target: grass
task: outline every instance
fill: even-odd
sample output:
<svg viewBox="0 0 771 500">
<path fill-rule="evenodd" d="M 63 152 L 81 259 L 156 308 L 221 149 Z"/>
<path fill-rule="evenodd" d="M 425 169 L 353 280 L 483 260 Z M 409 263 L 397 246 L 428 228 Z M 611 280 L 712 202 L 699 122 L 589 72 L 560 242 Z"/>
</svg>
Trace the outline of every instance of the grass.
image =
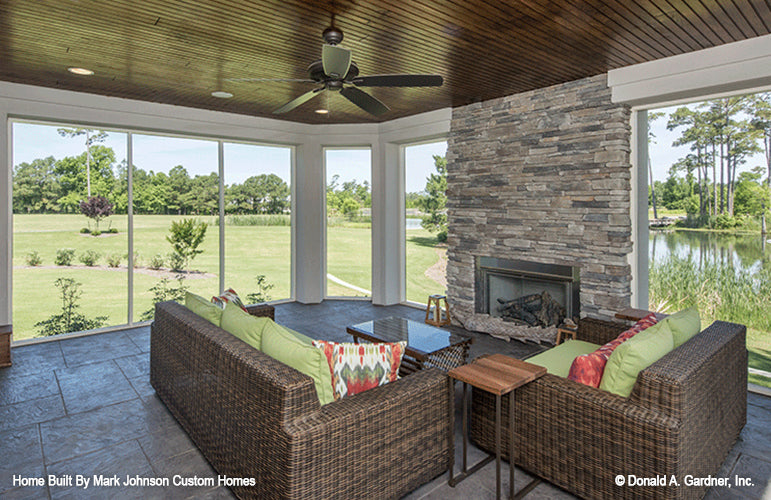
<svg viewBox="0 0 771 500">
<path fill-rule="evenodd" d="M 698 306 L 704 325 L 716 320 L 730 321 L 747 325 L 747 346 L 749 353 L 749 367 L 771 372 L 771 278 L 771 271 L 767 268 L 754 273 L 707 261 L 700 270 L 692 259 L 671 256 L 668 261 L 650 266 L 650 301 L 653 307 L 664 312 L 680 310 L 694 305 Z M 751 382 L 771 388 L 771 380 L 751 373 Z"/>
<path fill-rule="evenodd" d="M 119 268 L 108 268 L 106 255 L 128 255 L 127 216 L 111 216 L 111 225 L 119 230 L 118 234 L 95 237 L 80 234 L 78 230 L 86 225 L 85 217 L 78 215 L 14 215 L 13 308 L 14 339 L 18 340 L 38 335 L 33 324 L 59 312 L 61 304 L 53 284 L 58 277 L 71 277 L 82 284 L 81 312 L 89 317 L 108 315 L 108 325 L 125 324 L 128 318 L 127 303 L 128 270 L 125 257 Z M 264 274 L 274 287 L 269 292 L 273 299 L 290 297 L 291 227 L 282 225 L 225 225 L 225 286 L 234 288 L 242 297 L 256 290 L 256 275 Z M 345 281 L 367 290 L 371 290 L 371 228 L 365 223 L 351 223 L 349 228 L 342 224 L 328 228 L 327 237 L 329 251 L 328 272 Z M 155 254 L 166 256 L 172 248 L 165 238 L 172 220 L 178 220 L 180 216 L 139 215 L 134 217 L 134 249 L 143 268 L 134 272 L 134 321 L 138 321 L 141 313 L 152 307 L 152 295 L 148 290 L 162 278 L 146 269 Z M 437 284 L 424 276 L 424 271 L 439 260 L 436 253 L 427 243 L 432 236 L 424 230 L 411 230 L 407 236 L 408 269 L 418 277 L 408 283 L 408 298 L 424 303 L 428 294 L 441 292 Z M 219 261 L 218 226 L 214 225 L 216 217 L 199 217 L 210 225 L 202 248 L 204 252 L 193 260 L 190 268 L 213 275 L 203 278 L 198 276 L 185 280 L 192 292 L 209 297 L 219 289 Z M 72 248 L 77 251 L 72 267 L 65 268 L 54 266 L 56 251 L 61 248 Z M 78 258 L 86 250 L 94 250 L 102 255 L 97 267 L 89 268 L 80 264 Z M 328 281 L 328 296 L 364 295 Z M 42 259 L 41 267 L 27 268 L 26 257 L 32 251 L 37 251 Z M 109 222 L 105 221 L 99 227 L 109 228 Z M 417 241 L 410 241 L 409 235 L 414 235 Z"/>
</svg>

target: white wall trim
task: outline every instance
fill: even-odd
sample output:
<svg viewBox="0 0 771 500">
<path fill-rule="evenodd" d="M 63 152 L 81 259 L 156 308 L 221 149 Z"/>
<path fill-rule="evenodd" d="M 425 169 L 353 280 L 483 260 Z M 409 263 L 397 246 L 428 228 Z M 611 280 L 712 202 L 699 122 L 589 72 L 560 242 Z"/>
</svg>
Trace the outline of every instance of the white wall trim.
<svg viewBox="0 0 771 500">
<path fill-rule="evenodd" d="M 625 103 L 635 106 L 663 105 L 687 100 L 711 98 L 718 95 L 735 93 L 739 91 L 748 93 L 771 87 L 771 34 L 741 41 L 608 71 L 608 84 L 612 91 L 612 101 L 618 103 Z"/>
</svg>

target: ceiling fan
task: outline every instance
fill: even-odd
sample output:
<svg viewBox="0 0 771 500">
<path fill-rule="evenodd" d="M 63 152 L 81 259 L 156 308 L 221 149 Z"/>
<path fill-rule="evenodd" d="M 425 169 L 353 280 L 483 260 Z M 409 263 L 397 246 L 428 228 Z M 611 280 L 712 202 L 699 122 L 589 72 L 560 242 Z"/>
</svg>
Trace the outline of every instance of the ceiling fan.
<svg viewBox="0 0 771 500">
<path fill-rule="evenodd" d="M 322 57 L 308 66 L 309 79 L 240 78 L 231 78 L 226 80 L 234 82 L 269 81 L 284 81 L 314 83 L 321 86 L 301 95 L 273 111 L 273 115 L 287 113 L 315 97 L 325 90 L 337 92 L 364 111 L 376 116 L 386 113 L 389 109 L 384 103 L 357 87 L 422 87 L 441 86 L 443 82 L 441 75 L 395 74 L 360 76 L 358 66 L 352 60 L 351 51 L 338 45 L 343 39 L 343 32 L 335 26 L 333 14 L 331 25 L 323 32 L 322 37 L 326 43 L 322 46 Z"/>
</svg>

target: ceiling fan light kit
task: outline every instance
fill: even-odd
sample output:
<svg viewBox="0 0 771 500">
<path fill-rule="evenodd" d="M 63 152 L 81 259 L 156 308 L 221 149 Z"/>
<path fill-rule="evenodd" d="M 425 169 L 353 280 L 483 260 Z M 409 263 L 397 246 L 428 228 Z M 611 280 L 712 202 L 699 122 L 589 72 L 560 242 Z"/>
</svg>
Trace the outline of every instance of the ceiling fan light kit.
<svg viewBox="0 0 771 500">
<path fill-rule="evenodd" d="M 380 116 L 389 111 L 389 107 L 374 97 L 356 87 L 428 87 L 441 86 L 444 80 L 440 75 L 394 74 L 366 76 L 359 76 L 358 66 L 352 60 L 352 54 L 350 50 L 337 46 L 343 39 L 343 32 L 334 25 L 334 15 L 331 26 L 324 30 L 322 37 L 326 43 L 322 47 L 322 58 L 310 64 L 308 68 L 309 80 L 259 78 L 233 78 L 227 80 L 234 82 L 265 81 L 293 81 L 318 84 L 322 86 L 303 94 L 273 111 L 273 114 L 281 114 L 289 112 L 313 98 L 324 90 L 338 92 L 349 101 L 366 112 L 375 116 Z M 321 115 L 323 110 L 316 110 Z"/>
</svg>

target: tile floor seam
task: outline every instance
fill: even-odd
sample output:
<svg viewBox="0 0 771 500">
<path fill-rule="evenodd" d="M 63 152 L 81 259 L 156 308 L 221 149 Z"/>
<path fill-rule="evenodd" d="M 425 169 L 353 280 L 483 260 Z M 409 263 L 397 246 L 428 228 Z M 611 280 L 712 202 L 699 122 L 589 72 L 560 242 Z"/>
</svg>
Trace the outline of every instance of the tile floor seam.
<svg viewBox="0 0 771 500">
<path fill-rule="evenodd" d="M 69 416 L 69 411 L 68 411 L 66 403 L 63 396 L 63 393 L 56 369 L 54 369 L 53 372 L 54 377 L 56 381 L 58 390 L 58 394 L 61 400 L 63 409 L 65 414 L 64 417 L 60 417 L 58 418 L 63 418 Z"/>
<path fill-rule="evenodd" d="M 153 473 L 156 477 L 161 475 L 156 468 L 153 462 L 148 455 L 141 443 L 140 438 L 145 436 L 141 436 L 135 439 L 142 453 L 145 457 Z M 151 433 L 148 433 L 147 436 L 151 436 Z"/>
<path fill-rule="evenodd" d="M 43 443 L 42 432 L 40 422 L 35 426 L 37 427 L 41 456 L 44 473 L 44 477 L 48 477 L 48 474 Z M 45 485 L 46 491 L 48 499 L 51 500 L 51 496 L 50 487 L 47 480 Z"/>
<path fill-rule="evenodd" d="M 140 401 L 144 402 L 140 395 L 125 373 L 115 359 L 120 359 L 118 358 L 112 358 L 111 360 L 115 365 L 118 369 L 120 373 L 124 376 L 124 379 L 128 382 L 129 386 L 136 395 Z M 131 401 L 136 398 L 131 399 L 126 401 Z M 129 357 L 128 355 L 123 357 Z"/>
</svg>

